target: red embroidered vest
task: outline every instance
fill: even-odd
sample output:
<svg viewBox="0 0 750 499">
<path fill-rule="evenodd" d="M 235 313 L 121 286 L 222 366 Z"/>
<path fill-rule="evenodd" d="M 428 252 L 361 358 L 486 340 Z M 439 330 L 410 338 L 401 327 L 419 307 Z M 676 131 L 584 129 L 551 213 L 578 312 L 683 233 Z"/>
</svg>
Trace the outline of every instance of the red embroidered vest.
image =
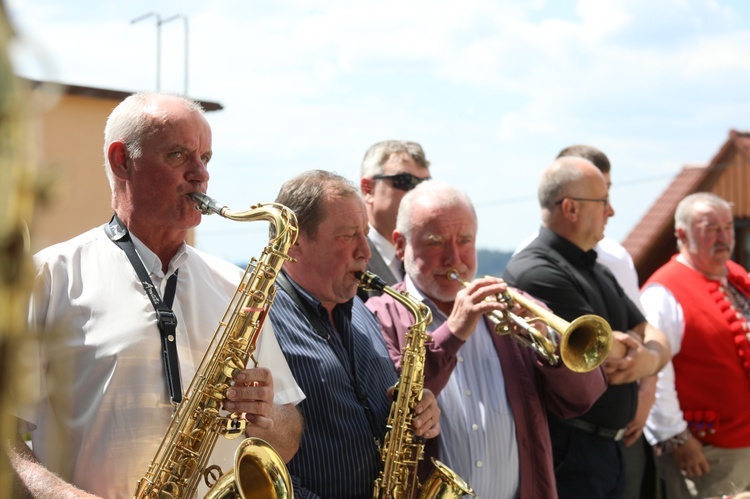
<svg viewBox="0 0 750 499">
<path fill-rule="evenodd" d="M 727 296 L 728 291 L 717 281 L 711 279 L 679 262 L 674 257 L 650 277 L 646 284 L 659 283 L 669 289 L 682 306 L 685 323 L 685 329 L 680 351 L 673 359 L 676 387 L 681 408 L 693 434 L 704 443 L 725 448 L 750 447 L 750 338 L 747 321 L 731 304 Z M 750 296 L 750 279 L 747 271 L 734 262 L 728 261 L 728 281 L 746 296 Z"/>
</svg>

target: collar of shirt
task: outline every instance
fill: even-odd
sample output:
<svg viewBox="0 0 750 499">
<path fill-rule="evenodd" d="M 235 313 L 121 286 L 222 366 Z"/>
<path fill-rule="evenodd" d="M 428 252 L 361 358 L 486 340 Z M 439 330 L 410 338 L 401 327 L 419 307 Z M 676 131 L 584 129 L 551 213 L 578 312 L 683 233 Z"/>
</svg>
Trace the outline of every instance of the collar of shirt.
<svg viewBox="0 0 750 499">
<path fill-rule="evenodd" d="M 400 274 L 401 263 L 396 256 L 396 251 L 392 241 L 384 237 L 370 224 L 370 230 L 368 234 L 368 238 L 380 255 L 386 265 L 393 270 L 397 278 L 401 277 Z"/>
<path fill-rule="evenodd" d="M 180 248 L 174 257 L 170 262 L 166 274 L 162 270 L 162 263 L 156 254 L 152 251 L 141 241 L 130 232 L 130 236 L 137 253 L 149 273 L 160 281 L 164 279 L 166 275 L 172 275 L 179 267 L 183 265 L 188 256 L 186 244 L 183 242 Z"/>
<path fill-rule="evenodd" d="M 431 300 L 420 292 L 415 285 L 408 274 L 404 277 L 404 280 L 406 291 L 414 298 L 422 302 L 430 308 L 434 319 L 428 327 L 428 330 L 433 331 L 447 320 L 447 315 L 442 312 Z"/>
<path fill-rule="evenodd" d="M 565 259 L 581 268 L 589 269 L 593 268 L 597 258 L 596 251 L 593 249 L 585 251 L 570 241 L 559 235 L 553 231 L 545 227 L 541 227 L 538 237 L 547 242 L 551 247 L 562 255 Z"/>
<path fill-rule="evenodd" d="M 285 272 L 285 276 L 297 292 L 301 299 L 305 300 L 312 310 L 315 310 L 320 318 L 330 323 L 330 320 L 328 312 L 319 300 L 309 293 L 291 278 L 288 273 Z M 351 321 L 352 307 L 353 309 L 354 297 L 345 303 L 337 304 L 334 308 L 334 316 L 347 318 Z"/>
</svg>

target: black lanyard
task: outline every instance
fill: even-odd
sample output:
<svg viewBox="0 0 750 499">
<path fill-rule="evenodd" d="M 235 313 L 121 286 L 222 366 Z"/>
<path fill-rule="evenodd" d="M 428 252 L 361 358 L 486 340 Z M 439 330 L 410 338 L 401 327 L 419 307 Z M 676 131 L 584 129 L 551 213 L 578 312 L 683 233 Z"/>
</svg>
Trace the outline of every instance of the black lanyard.
<svg viewBox="0 0 750 499">
<path fill-rule="evenodd" d="M 182 399 L 178 353 L 176 347 L 176 335 L 177 319 L 171 308 L 175 295 L 177 279 L 177 270 L 168 279 L 163 302 L 148 273 L 137 253 L 128 231 L 115 214 L 111 221 L 105 227 L 108 237 L 125 252 L 140 280 L 142 285 L 156 312 L 160 331 L 163 363 L 170 395 L 173 404 L 179 404 Z"/>
</svg>

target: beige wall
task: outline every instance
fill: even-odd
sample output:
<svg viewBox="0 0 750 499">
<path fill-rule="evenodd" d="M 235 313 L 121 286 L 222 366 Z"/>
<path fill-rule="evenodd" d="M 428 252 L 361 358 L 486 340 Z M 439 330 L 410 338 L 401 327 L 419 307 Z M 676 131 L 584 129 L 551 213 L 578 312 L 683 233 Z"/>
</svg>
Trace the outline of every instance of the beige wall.
<svg viewBox="0 0 750 499">
<path fill-rule="evenodd" d="M 109 220 L 112 212 L 110 205 L 110 189 L 104 173 L 102 155 L 103 131 L 107 116 L 119 102 L 115 100 L 74 95 L 62 95 L 56 105 L 41 116 L 40 131 L 41 146 L 40 171 L 52 175 L 53 190 L 49 203 L 38 210 L 32 226 L 32 251 L 35 252 L 51 244 L 63 241 Z"/>
</svg>

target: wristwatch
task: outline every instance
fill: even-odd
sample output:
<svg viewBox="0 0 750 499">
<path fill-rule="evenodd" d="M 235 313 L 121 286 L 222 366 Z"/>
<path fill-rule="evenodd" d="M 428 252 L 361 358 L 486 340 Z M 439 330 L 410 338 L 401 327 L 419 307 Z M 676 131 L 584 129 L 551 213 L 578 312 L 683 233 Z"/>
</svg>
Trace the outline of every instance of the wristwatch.
<svg viewBox="0 0 750 499">
<path fill-rule="evenodd" d="M 694 438 L 689 428 L 686 429 L 666 440 L 657 443 L 652 446 L 655 454 L 657 456 L 665 455 L 670 453 L 687 442 L 689 439 Z"/>
</svg>

